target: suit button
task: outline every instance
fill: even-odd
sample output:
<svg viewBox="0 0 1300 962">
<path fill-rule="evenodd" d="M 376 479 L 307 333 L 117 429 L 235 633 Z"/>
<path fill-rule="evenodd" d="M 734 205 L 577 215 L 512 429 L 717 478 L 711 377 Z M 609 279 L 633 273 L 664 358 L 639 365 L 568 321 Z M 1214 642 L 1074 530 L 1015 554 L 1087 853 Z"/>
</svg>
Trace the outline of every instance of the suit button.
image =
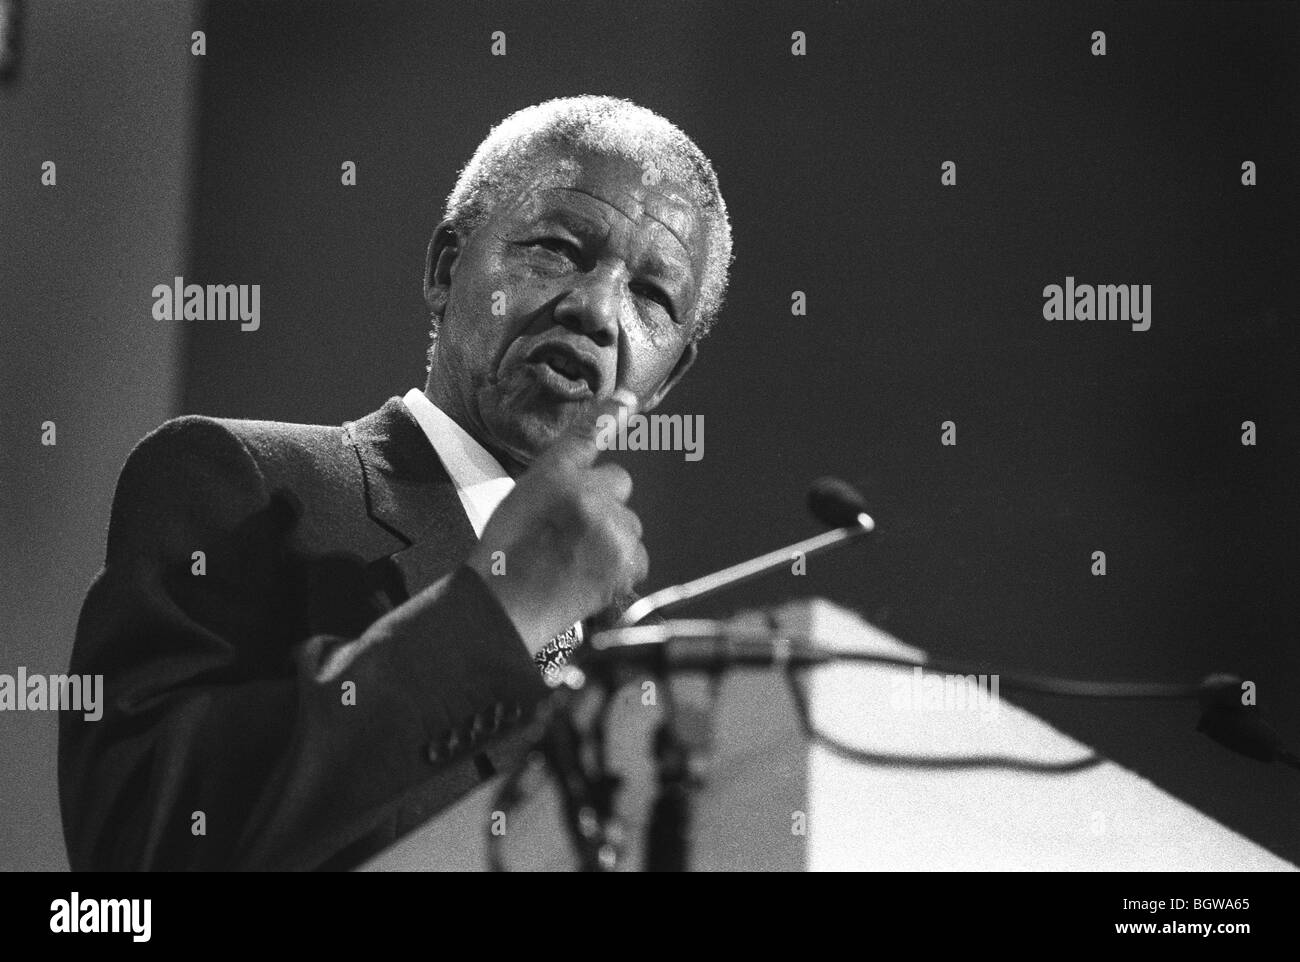
<svg viewBox="0 0 1300 962">
<path fill-rule="evenodd" d="M 522 709 L 520 705 L 516 703 L 512 703 L 507 708 L 507 717 L 512 721 L 518 721 L 522 716 Z"/>
<path fill-rule="evenodd" d="M 500 703 L 496 703 L 493 707 L 492 711 L 491 730 L 495 732 L 500 729 L 505 720 L 506 712 L 504 704 Z"/>
<path fill-rule="evenodd" d="M 436 742 L 429 744 L 427 751 L 427 757 L 429 762 L 434 763 L 438 763 L 441 759 L 441 752 L 440 748 Z"/>
<path fill-rule="evenodd" d="M 489 731 L 489 727 L 483 715 L 479 714 L 474 716 L 469 733 L 469 738 L 471 743 L 477 741 L 485 735 Z"/>
<path fill-rule="evenodd" d="M 459 750 L 461 746 L 461 738 L 460 733 L 453 729 L 446 738 L 446 752 L 449 757 L 455 755 Z"/>
</svg>

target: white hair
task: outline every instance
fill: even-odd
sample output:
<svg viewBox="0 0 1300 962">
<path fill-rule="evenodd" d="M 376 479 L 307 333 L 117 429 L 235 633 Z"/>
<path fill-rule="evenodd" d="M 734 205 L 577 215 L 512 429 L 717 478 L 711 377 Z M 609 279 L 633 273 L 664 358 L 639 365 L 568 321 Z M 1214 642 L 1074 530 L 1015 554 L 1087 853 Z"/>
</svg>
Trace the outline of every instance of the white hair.
<svg viewBox="0 0 1300 962">
<path fill-rule="evenodd" d="M 724 299 L 732 256 L 732 242 L 727 210 L 711 163 L 694 142 L 674 124 L 650 110 L 623 99 L 601 96 L 581 96 L 550 100 L 515 112 L 493 127 L 460 174 L 447 200 L 444 217 L 462 238 L 485 221 L 496 203 L 522 185 L 550 147 L 568 154 L 587 152 L 626 159 L 664 180 L 683 186 L 705 219 L 707 248 L 704 273 L 697 301 L 697 320 L 691 339 L 700 340 L 713 325 Z"/>
</svg>

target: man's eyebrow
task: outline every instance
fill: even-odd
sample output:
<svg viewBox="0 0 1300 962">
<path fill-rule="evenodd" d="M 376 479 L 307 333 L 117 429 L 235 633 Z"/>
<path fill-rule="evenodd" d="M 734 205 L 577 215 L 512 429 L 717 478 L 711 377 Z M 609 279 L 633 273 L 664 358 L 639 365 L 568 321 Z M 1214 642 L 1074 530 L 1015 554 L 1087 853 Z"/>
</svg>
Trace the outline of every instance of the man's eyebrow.
<svg viewBox="0 0 1300 962">
<path fill-rule="evenodd" d="M 559 207 L 541 209 L 534 219 L 536 223 L 553 222 L 577 232 L 606 233 L 607 225 L 595 218 L 569 208 Z"/>
<path fill-rule="evenodd" d="M 641 265 L 644 272 L 665 280 L 685 284 L 693 279 L 693 272 L 689 261 L 672 258 L 665 258 L 659 252 L 651 251 L 644 254 L 641 260 Z"/>
</svg>

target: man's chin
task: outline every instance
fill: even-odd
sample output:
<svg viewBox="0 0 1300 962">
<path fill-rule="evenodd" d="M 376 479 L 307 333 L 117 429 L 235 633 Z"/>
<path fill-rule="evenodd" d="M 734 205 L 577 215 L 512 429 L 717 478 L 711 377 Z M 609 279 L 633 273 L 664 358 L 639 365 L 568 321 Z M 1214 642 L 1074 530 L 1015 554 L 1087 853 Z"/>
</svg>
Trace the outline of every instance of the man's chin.
<svg viewBox="0 0 1300 962">
<path fill-rule="evenodd" d="M 506 424 L 496 425 L 495 436 L 498 444 L 509 458 L 521 467 L 527 467 L 558 439 L 568 433 L 581 418 L 586 405 L 574 403 L 553 406 L 547 405 L 541 410 L 532 409 L 522 412 L 512 412 Z"/>
</svg>

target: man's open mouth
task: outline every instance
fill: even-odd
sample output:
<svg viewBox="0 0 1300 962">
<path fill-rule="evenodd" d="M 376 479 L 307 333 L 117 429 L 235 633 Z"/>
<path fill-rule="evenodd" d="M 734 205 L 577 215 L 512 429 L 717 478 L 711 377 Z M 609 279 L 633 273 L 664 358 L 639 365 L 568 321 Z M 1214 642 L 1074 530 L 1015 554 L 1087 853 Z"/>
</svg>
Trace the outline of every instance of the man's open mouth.
<svg viewBox="0 0 1300 962">
<path fill-rule="evenodd" d="M 566 345 L 551 344 L 537 348 L 529 357 L 529 363 L 536 371 L 541 382 L 550 389 L 566 397 L 583 397 L 597 394 L 600 378 L 599 370 L 595 363 Z"/>
</svg>

